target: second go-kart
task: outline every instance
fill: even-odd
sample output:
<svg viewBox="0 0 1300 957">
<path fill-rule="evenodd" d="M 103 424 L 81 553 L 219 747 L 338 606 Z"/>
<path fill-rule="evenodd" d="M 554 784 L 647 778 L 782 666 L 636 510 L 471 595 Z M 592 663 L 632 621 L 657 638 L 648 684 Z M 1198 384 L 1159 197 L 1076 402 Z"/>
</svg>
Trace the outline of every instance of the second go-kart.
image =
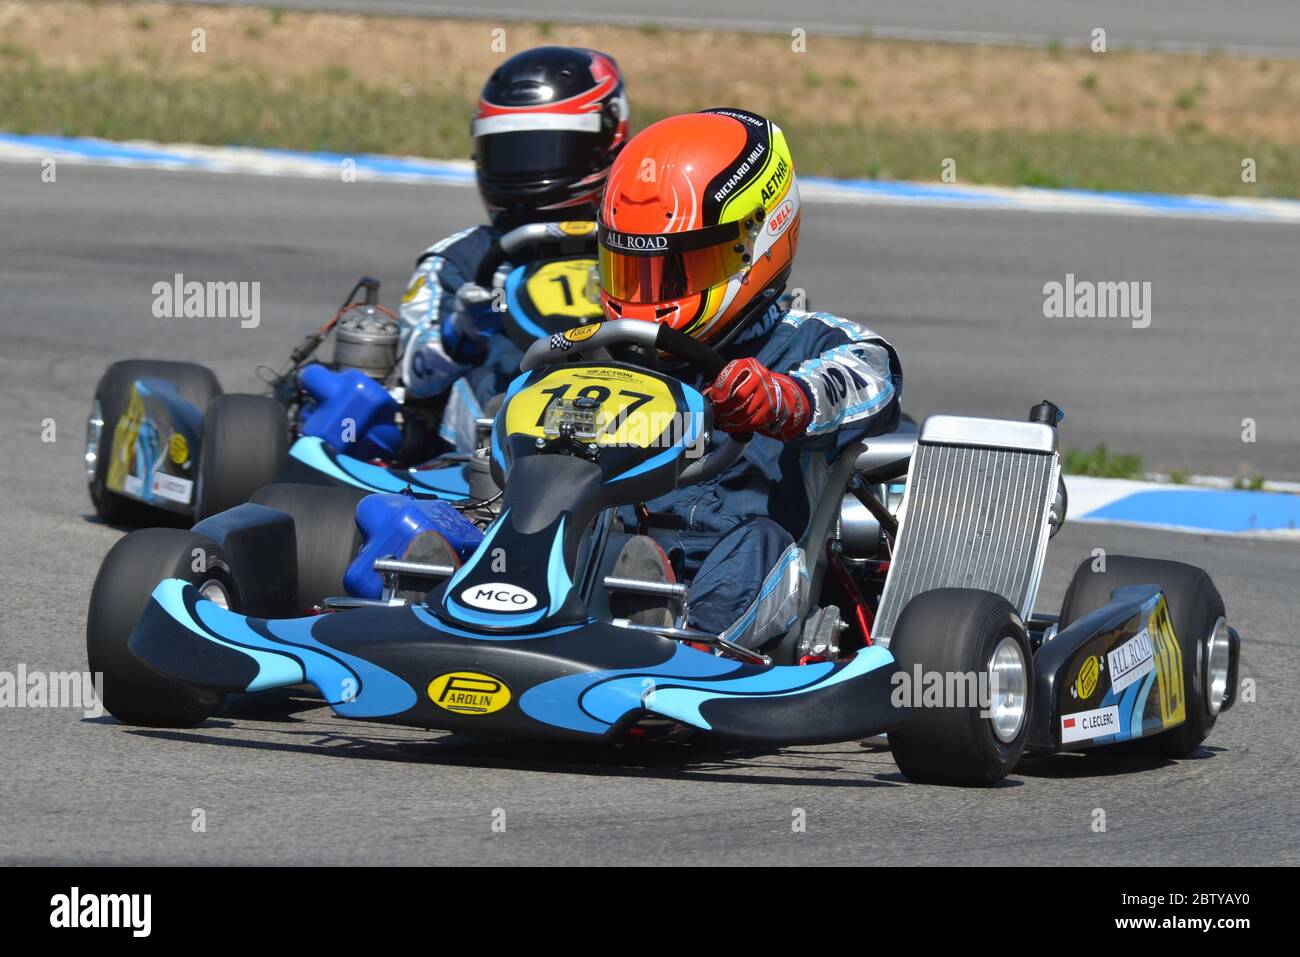
<svg viewBox="0 0 1300 957">
<path fill-rule="evenodd" d="M 464 498 L 477 477 L 469 455 L 490 424 L 471 393 L 457 403 L 467 421 L 457 423 L 455 453 L 435 456 L 430 440 L 438 435 L 442 404 L 408 400 L 397 376 L 399 330 L 395 316 L 378 304 L 378 282 L 363 278 L 351 291 L 336 315 L 294 350 L 287 368 L 271 377 L 266 395 L 224 393 L 213 371 L 189 362 L 131 359 L 112 364 L 98 383 L 88 419 L 85 461 L 89 495 L 100 517 L 113 524 L 150 525 L 205 517 L 244 502 L 262 485 L 281 479 L 383 492 L 406 489 L 430 498 Z M 601 314 L 589 279 L 594 266 L 594 222 L 525 224 L 500 237 L 485 255 L 475 279 L 482 286 L 501 289 L 505 330 L 522 349 L 538 337 L 588 322 Z M 331 336 L 334 356 L 326 362 L 313 358 Z"/>
<path fill-rule="evenodd" d="M 614 617 L 610 596 L 627 593 L 682 602 L 685 586 L 613 576 L 614 559 L 629 536 L 654 531 L 618 522 L 618 509 L 718 475 L 745 453 L 747 436 L 713 437 L 711 409 L 697 389 L 650 368 L 659 352 L 677 357 L 709 380 L 725 364 L 716 351 L 665 326 L 622 319 L 558 332 L 531 345 L 493 423 L 490 457 L 500 499 L 454 505 L 338 489 L 270 485 L 256 501 L 211 517 L 188 531 L 152 528 L 127 535 L 107 555 L 94 587 L 87 628 L 90 670 L 102 673 L 103 702 L 122 721 L 146 725 L 194 725 L 218 711 L 226 694 L 313 685 L 341 718 L 516 737 L 608 742 L 675 734 L 763 747 L 855 739 L 886 732 L 897 765 L 911 781 L 990 786 L 1028 755 L 1116 746 L 1176 756 L 1192 754 L 1233 701 L 1240 642 L 1206 573 L 1180 563 L 1110 556 L 1104 570 L 1081 564 L 1059 616 L 1032 614 L 1048 542 L 1066 516 L 1056 443 L 1057 409 L 1044 401 L 1025 422 L 933 415 L 920 428 L 879 437 L 837 459 L 807 528 L 739 621 L 719 635 L 690 628 L 688 606 L 669 624 Z M 412 561 L 386 546 L 372 514 L 377 509 L 440 529 L 454 546 L 442 561 Z M 992 688 L 990 696 L 962 701 L 899 694 L 906 683 L 929 675 Z M 345 584 L 371 574 L 375 598 Z"/>
</svg>

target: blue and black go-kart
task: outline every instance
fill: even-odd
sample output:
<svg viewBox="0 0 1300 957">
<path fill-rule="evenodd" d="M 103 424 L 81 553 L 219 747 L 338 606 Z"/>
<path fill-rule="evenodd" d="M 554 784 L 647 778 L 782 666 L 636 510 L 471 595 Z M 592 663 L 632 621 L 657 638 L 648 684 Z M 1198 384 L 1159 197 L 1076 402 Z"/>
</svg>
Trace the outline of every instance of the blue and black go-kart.
<svg viewBox="0 0 1300 957">
<path fill-rule="evenodd" d="M 456 504 L 337 488 L 271 484 L 250 502 L 205 519 L 191 529 L 144 529 L 125 536 L 106 557 L 95 584 L 87 627 L 89 660 L 108 710 L 127 724 L 189 726 L 216 714 L 226 694 L 313 685 L 341 718 L 535 739 L 610 742 L 678 734 L 757 747 L 832 742 L 884 733 L 900 770 L 913 781 L 973 785 L 997 783 L 1027 755 L 1113 746 L 1179 757 L 1193 753 L 1234 699 L 1240 641 L 1207 574 L 1185 564 L 1112 555 L 1080 564 L 1059 615 L 1032 614 L 1049 539 L 1066 517 L 1052 404 L 1035 405 L 1027 422 L 933 415 L 921 427 L 879 437 L 840 456 L 804 533 L 766 580 L 753 607 L 721 635 L 689 628 L 684 585 L 610 574 L 628 536 L 657 533 L 652 514 L 625 528 L 615 513 L 692 482 L 709 481 L 745 453 L 747 436 L 714 437 L 710 404 L 688 384 L 610 354 L 672 355 L 712 378 L 724 363 L 713 350 L 666 327 L 622 319 L 555 333 L 531 345 L 492 425 L 489 462 L 499 493 Z M 413 559 L 400 545 L 421 529 L 436 529 L 453 550 L 441 561 Z M 610 601 L 629 595 L 673 609 L 676 618 L 615 617 Z"/>
</svg>

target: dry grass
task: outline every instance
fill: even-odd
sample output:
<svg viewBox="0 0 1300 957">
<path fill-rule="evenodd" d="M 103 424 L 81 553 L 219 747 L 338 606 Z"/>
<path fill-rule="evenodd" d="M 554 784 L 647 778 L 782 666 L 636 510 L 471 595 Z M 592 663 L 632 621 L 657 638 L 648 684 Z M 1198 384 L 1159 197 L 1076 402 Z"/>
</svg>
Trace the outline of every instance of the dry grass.
<svg viewBox="0 0 1300 957">
<path fill-rule="evenodd" d="M 0 94 L 0 126 L 29 128 L 46 123 L 45 131 L 173 138 L 148 117 L 165 116 L 191 139 L 209 114 L 228 114 L 219 135 L 239 141 L 348 149 L 346 129 L 323 129 L 302 113 L 332 99 L 350 101 L 328 110 L 338 123 L 355 123 L 370 105 L 372 134 L 385 141 L 353 147 L 462 157 L 468 149 L 467 113 L 482 78 L 508 54 L 543 42 L 593 46 L 615 54 L 626 74 L 636 120 L 729 103 L 769 115 L 813 146 L 792 143 L 803 168 L 837 175 L 937 177 L 941 158 L 954 155 L 961 179 L 1135 188 L 1191 188 L 1218 193 L 1294 194 L 1300 174 L 1292 145 L 1300 144 L 1300 62 L 1227 55 L 1179 55 L 1140 51 L 1091 52 L 809 37 L 807 53 L 792 52 L 789 38 L 628 28 L 394 18 L 136 3 L 0 2 L 0 66 L 11 83 L 19 76 L 71 102 L 41 108 L 40 92 Z M 1259 186 L 1239 183 L 1239 162 L 1244 155 L 1261 159 Z M 107 87 L 113 96 L 151 99 L 153 109 L 104 101 Z M 191 52 L 192 30 L 206 31 L 206 53 Z M 200 106 L 203 97 L 254 99 L 240 104 Z M 505 28 L 506 53 L 493 50 L 493 28 Z"/>
</svg>

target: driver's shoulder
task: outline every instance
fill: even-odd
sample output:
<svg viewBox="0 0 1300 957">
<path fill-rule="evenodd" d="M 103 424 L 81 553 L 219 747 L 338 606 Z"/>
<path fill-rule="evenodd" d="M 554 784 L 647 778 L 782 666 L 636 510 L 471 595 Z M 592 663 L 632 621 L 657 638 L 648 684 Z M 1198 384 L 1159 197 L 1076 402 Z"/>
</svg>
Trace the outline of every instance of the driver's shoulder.
<svg viewBox="0 0 1300 957">
<path fill-rule="evenodd" d="M 768 337 L 757 358 L 771 369 L 787 369 L 796 367 L 811 360 L 837 357 L 847 354 L 876 353 L 893 357 L 893 347 L 881 336 L 863 324 L 831 313 L 787 309 Z"/>
<path fill-rule="evenodd" d="M 484 223 L 465 228 L 449 235 L 431 245 L 416 260 L 417 269 L 432 260 L 437 259 L 455 263 L 463 269 L 471 271 L 488 251 L 501 233 L 493 227 Z"/>
<path fill-rule="evenodd" d="M 851 341 L 867 341 L 883 338 L 861 323 L 824 311 L 809 311 L 791 308 L 786 310 L 778 327 L 785 330 L 787 335 L 799 335 L 809 337 L 842 336 Z"/>
</svg>

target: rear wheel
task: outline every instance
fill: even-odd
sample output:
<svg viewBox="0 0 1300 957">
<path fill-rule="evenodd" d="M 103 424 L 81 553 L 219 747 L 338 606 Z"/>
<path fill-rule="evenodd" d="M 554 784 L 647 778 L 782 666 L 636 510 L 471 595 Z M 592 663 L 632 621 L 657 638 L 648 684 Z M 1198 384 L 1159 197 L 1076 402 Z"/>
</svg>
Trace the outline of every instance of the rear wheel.
<svg viewBox="0 0 1300 957">
<path fill-rule="evenodd" d="M 197 517 L 201 519 L 247 502 L 256 490 L 278 478 L 287 459 L 288 437 L 287 413 L 284 405 L 272 397 L 244 394 L 230 394 L 217 397 L 206 408 L 197 493 Z"/>
<path fill-rule="evenodd" d="M 917 595 L 903 609 L 888 647 L 911 686 L 913 706 L 904 726 L 889 735 L 890 750 L 901 772 L 911 781 L 964 786 L 989 786 L 1003 779 L 1018 764 L 1026 743 L 1034 687 L 1032 655 L 1023 622 L 1015 608 L 999 595 L 971 589 L 938 589 Z M 968 700 L 919 701 L 923 689 L 915 687 L 918 673 L 924 682 L 941 681 L 943 688 L 964 688 Z M 997 694 L 982 702 L 986 690 Z"/>
<path fill-rule="evenodd" d="M 108 524 L 137 525 L 157 523 L 162 513 L 139 501 L 109 490 L 106 485 L 116 427 L 126 409 L 134 382 L 140 378 L 157 378 L 171 383 L 181 397 L 202 412 L 215 397 L 221 396 L 221 387 L 212 371 L 198 364 L 158 360 L 124 360 L 115 363 L 108 368 L 97 385 L 87 425 L 85 463 L 89 495 L 99 517 Z"/>
<path fill-rule="evenodd" d="M 1076 570 L 1063 602 L 1060 627 L 1064 628 L 1086 614 L 1108 603 L 1112 590 L 1139 585 L 1157 585 L 1164 593 L 1182 659 L 1186 717 L 1183 723 L 1159 734 L 1125 743 L 1123 751 L 1165 757 L 1185 757 L 1195 752 L 1214 726 L 1227 689 L 1228 662 L 1227 629 L 1223 599 L 1205 570 L 1182 562 L 1108 554 L 1103 571 L 1093 571 L 1094 559 L 1085 559 Z"/>
<path fill-rule="evenodd" d="M 298 576 L 298 606 L 303 609 L 318 605 L 325 597 L 345 595 L 343 576 L 361 545 L 361 534 L 356 522 L 356 507 L 369 493 L 361 489 L 280 483 L 259 488 L 250 498 L 254 503 L 283 512 L 294 519 L 297 548 Z"/>
<path fill-rule="evenodd" d="M 158 583 L 167 578 L 179 578 L 197 587 L 206 598 L 232 610 L 238 606 L 238 594 L 219 545 L 204 536 L 178 529 L 154 528 L 135 531 L 120 539 L 105 557 L 93 587 L 87 619 L 87 651 L 90 670 L 96 675 L 99 698 L 111 715 L 128 724 L 155 727 L 181 727 L 195 725 L 213 714 L 223 702 L 221 693 L 195 688 L 158 674 L 138 660 L 128 648 L 128 640 Z"/>
</svg>

